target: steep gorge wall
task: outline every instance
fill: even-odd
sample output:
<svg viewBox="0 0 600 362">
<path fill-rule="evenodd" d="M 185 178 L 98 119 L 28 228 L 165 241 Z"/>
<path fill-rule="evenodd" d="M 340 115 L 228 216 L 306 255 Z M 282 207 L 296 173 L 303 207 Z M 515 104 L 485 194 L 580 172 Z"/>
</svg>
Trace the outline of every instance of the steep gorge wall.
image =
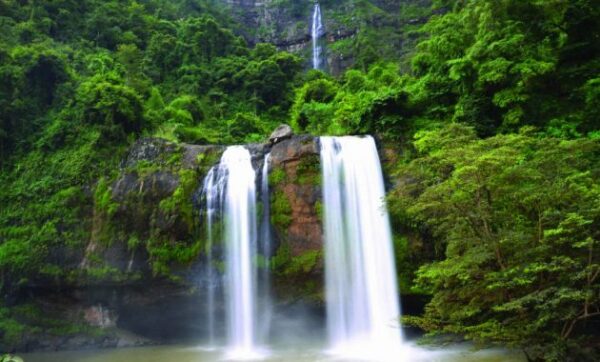
<svg viewBox="0 0 600 362">
<path fill-rule="evenodd" d="M 321 0 L 321 4 L 326 32 L 326 47 L 327 67 L 336 76 L 355 63 L 357 57 L 361 57 L 363 52 L 378 51 L 367 49 L 370 42 L 358 36 L 361 32 L 372 39 L 376 38 L 384 42 L 394 56 L 401 56 L 410 52 L 414 46 L 417 34 L 412 31 L 415 25 L 424 23 L 430 14 L 431 0 L 401 0 L 397 1 L 383 0 Z M 308 59 L 311 48 L 311 24 L 314 1 L 278 0 L 220 0 L 229 7 L 233 18 L 240 24 L 239 31 L 250 43 L 266 42 L 275 44 L 278 48 L 303 55 Z M 383 55 L 380 49 L 378 54 Z"/>
</svg>

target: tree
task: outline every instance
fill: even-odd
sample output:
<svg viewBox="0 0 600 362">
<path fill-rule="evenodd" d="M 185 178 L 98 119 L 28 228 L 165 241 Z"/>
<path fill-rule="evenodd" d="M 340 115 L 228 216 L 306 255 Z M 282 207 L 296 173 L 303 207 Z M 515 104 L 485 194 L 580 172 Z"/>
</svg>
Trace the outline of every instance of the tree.
<svg viewBox="0 0 600 362">
<path fill-rule="evenodd" d="M 458 125 L 452 125 L 439 130 L 419 133 L 414 144 L 420 156 L 398 168 L 398 176 L 405 182 L 392 196 L 392 211 L 405 215 L 430 229 L 445 250 L 445 259 L 422 267 L 418 272 L 417 284 L 433 294 L 423 317 L 409 318 L 409 322 L 414 323 L 435 334 L 446 333 L 463 335 L 468 339 L 485 344 L 494 343 L 522 348 L 532 359 L 565 360 L 569 357 L 585 359 L 584 345 L 592 336 L 585 325 L 600 316 L 600 217 L 598 172 L 600 165 L 595 156 L 600 149 L 599 142 L 587 140 L 566 141 L 552 138 L 539 139 L 527 133 L 497 136 L 487 139 L 478 139 L 471 128 Z"/>
<path fill-rule="evenodd" d="M 142 101 L 138 94 L 132 89 L 122 83 L 114 73 L 110 73 L 105 76 L 96 76 L 81 84 L 77 92 L 76 99 L 77 105 L 80 110 L 84 121 L 94 124 L 103 125 L 107 131 L 107 136 L 119 138 L 130 133 L 139 133 L 144 126 L 142 114 Z"/>
</svg>

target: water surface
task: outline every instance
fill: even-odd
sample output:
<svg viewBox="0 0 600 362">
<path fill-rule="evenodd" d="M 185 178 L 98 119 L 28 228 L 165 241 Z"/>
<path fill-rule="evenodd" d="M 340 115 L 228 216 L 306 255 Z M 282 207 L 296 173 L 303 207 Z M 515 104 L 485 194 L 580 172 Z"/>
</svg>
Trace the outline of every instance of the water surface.
<svg viewBox="0 0 600 362">
<path fill-rule="evenodd" d="M 158 346 L 152 347 L 118 349 L 94 351 L 63 352 L 26 354 L 22 356 L 26 362 L 166 362 L 214 362 L 227 360 L 227 354 L 222 350 L 217 349 L 211 350 L 199 347 L 185 346 Z M 477 351 L 473 351 L 467 346 L 460 346 L 443 349 L 427 349 L 410 345 L 404 353 L 408 356 L 403 359 L 389 359 L 401 362 L 526 362 L 522 354 L 498 349 Z M 321 349 L 309 346 L 296 346 L 298 347 L 271 351 L 268 356 L 261 360 L 267 362 L 305 362 L 320 361 L 327 362 L 362 361 L 356 358 L 342 358 L 329 355 Z"/>
</svg>

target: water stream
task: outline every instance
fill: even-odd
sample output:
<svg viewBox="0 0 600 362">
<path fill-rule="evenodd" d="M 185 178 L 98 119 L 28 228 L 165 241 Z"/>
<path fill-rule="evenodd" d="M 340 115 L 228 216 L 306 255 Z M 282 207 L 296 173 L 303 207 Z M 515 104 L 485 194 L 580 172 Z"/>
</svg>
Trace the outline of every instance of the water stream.
<svg viewBox="0 0 600 362">
<path fill-rule="evenodd" d="M 206 304 L 208 339 L 209 348 L 214 348 L 216 345 L 216 322 L 215 303 L 217 291 L 219 284 L 219 276 L 217 271 L 215 270 L 213 252 L 215 245 L 215 234 L 218 230 L 214 229 L 219 227 L 217 223 L 220 218 L 220 212 L 222 209 L 224 180 L 225 181 L 224 175 L 220 173 L 218 167 L 212 167 L 204 180 L 202 194 L 205 201 L 204 209 L 205 213 L 206 235 L 206 245 L 205 250 L 206 256 L 205 275 L 207 283 L 206 294 Z"/>
<path fill-rule="evenodd" d="M 258 314 L 260 318 L 259 329 L 259 341 L 264 344 L 268 343 L 273 312 L 271 296 L 271 292 L 270 259 L 273 255 L 272 250 L 273 245 L 270 218 L 270 197 L 269 176 L 270 154 L 265 154 L 261 177 L 261 196 L 262 214 L 258 250 L 259 260 L 261 261 L 259 267 L 260 273 L 258 283 L 259 307 Z"/>
<path fill-rule="evenodd" d="M 402 361 L 402 337 L 399 323 L 400 313 L 395 264 L 389 219 L 384 200 L 385 194 L 382 171 L 376 146 L 372 137 L 321 137 L 321 158 L 323 178 L 323 204 L 324 212 L 327 325 L 332 353 L 363 359 L 387 360 L 391 355 L 394 361 Z"/>
<path fill-rule="evenodd" d="M 317 70 L 322 68 L 322 51 L 321 38 L 324 34 L 325 30 L 323 25 L 320 5 L 317 1 L 314 6 L 313 14 L 312 19 L 311 34 L 312 42 L 312 61 L 313 69 L 317 69 Z"/>
<path fill-rule="evenodd" d="M 214 214 L 221 211 L 222 236 L 226 257 L 225 287 L 228 347 L 229 353 L 232 359 L 244 359 L 258 357 L 260 353 L 257 344 L 256 296 L 257 292 L 257 269 L 254 261 L 256 256 L 257 240 L 256 199 L 256 175 L 252 165 L 250 152 L 242 146 L 231 146 L 226 149 L 219 164 L 210 171 L 205 181 L 205 191 L 207 202 L 207 228 L 211 233 L 214 226 Z M 212 238 L 208 241 L 212 244 Z"/>
</svg>

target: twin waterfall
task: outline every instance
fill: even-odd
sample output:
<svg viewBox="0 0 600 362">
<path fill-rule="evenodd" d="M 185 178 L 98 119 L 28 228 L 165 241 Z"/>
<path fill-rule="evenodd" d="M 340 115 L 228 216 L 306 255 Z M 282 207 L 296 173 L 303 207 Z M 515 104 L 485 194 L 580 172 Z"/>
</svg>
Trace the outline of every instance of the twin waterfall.
<svg viewBox="0 0 600 362">
<path fill-rule="evenodd" d="M 375 142 L 371 137 L 321 137 L 321 161 L 322 165 L 327 319 L 327 329 L 332 353 L 347 355 L 354 358 L 382 360 L 377 352 L 398 358 L 402 341 L 398 320 L 400 316 L 397 285 L 390 226 L 384 200 L 385 195 L 382 172 Z M 216 308 L 219 274 L 214 264 L 224 259 L 223 293 L 228 359 L 254 359 L 263 356 L 268 338 L 272 311 L 270 293 L 269 260 L 272 248 L 268 186 L 269 154 L 265 157 L 258 187 L 250 152 L 242 146 L 233 146 L 226 149 L 219 164 L 210 170 L 204 181 L 203 194 L 207 243 L 206 256 L 209 262 L 207 273 L 210 284 L 207 295 L 207 308 Z M 211 311 L 207 311 L 211 340 L 214 345 L 217 326 Z M 261 220 L 257 220 L 257 188 L 261 197 Z M 224 257 L 219 260 L 215 255 L 215 245 L 222 245 Z"/>
</svg>

